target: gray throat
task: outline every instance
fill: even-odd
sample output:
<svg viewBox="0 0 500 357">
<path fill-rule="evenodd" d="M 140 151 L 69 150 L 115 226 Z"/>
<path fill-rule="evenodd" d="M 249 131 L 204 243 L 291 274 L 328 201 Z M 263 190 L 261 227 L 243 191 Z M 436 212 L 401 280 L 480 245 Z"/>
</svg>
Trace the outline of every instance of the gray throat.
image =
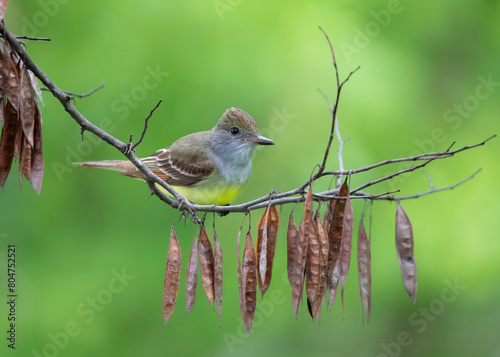
<svg viewBox="0 0 500 357">
<path fill-rule="evenodd" d="M 213 145 L 212 149 L 211 158 L 216 164 L 223 179 L 228 183 L 236 185 L 243 184 L 247 182 L 250 176 L 252 168 L 252 164 L 251 160 L 255 149 L 255 145 L 242 144 L 235 142 L 223 145 Z"/>
</svg>

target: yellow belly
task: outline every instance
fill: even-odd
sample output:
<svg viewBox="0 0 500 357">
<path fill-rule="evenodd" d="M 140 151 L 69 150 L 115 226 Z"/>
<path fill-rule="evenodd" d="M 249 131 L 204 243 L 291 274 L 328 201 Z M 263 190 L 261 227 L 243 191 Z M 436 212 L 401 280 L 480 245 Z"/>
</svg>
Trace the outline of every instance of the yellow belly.
<svg viewBox="0 0 500 357">
<path fill-rule="evenodd" d="M 231 186 L 221 187 L 213 189 L 209 189 L 205 187 L 196 187 L 176 186 L 172 186 L 176 191 L 190 201 L 196 202 L 194 204 L 205 205 L 210 205 L 215 204 L 220 205 L 224 205 L 228 204 L 236 198 L 242 191 L 245 186 L 244 184 L 239 186 Z M 168 194 L 169 193 L 160 186 L 158 186 L 162 191 Z"/>
</svg>

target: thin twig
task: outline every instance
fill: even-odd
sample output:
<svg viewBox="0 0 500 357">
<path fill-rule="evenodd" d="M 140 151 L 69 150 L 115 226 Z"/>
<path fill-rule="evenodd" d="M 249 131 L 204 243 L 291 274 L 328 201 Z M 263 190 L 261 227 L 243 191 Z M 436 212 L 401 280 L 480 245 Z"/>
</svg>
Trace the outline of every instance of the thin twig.
<svg viewBox="0 0 500 357">
<path fill-rule="evenodd" d="M 397 201 L 402 200 L 413 199 L 421 197 L 427 195 L 439 192 L 448 190 L 452 190 L 457 187 L 465 183 L 473 178 L 482 170 L 480 169 L 479 169 L 471 175 L 465 179 L 452 185 L 445 187 L 436 189 L 432 188 L 426 191 L 417 194 L 405 196 L 396 197 L 392 196 L 383 197 L 379 197 L 379 199 L 391 200 L 395 200 Z"/>
<path fill-rule="evenodd" d="M 442 159 L 450 157 L 462 151 L 474 148 L 485 145 L 489 141 L 496 137 L 498 135 L 494 135 L 477 144 L 466 146 L 451 152 L 447 150 L 443 152 L 439 152 L 427 153 L 417 155 L 409 157 L 392 159 L 385 160 L 375 164 L 370 165 L 357 169 L 341 171 L 334 170 L 328 171 L 323 172 L 322 176 L 331 175 L 352 175 L 363 172 L 371 170 L 375 168 L 395 163 L 403 162 L 418 161 L 422 161 L 432 159 Z"/>
<path fill-rule="evenodd" d="M 427 173 L 424 170 L 422 173 L 427 176 L 429 183 L 430 189 L 434 189 L 434 186 L 433 181 L 431 175 Z"/>
<path fill-rule="evenodd" d="M 105 83 L 105 79 L 103 79 L 102 83 L 99 87 L 95 88 L 90 91 L 86 93 L 80 94 L 67 91 L 64 91 L 65 94 L 72 97 L 82 98 L 87 97 L 91 95 L 100 89 L 104 87 Z M 51 91 L 50 89 L 45 87 L 41 87 L 40 89 L 44 91 Z"/>
<path fill-rule="evenodd" d="M 339 142 L 339 147 L 337 153 L 340 171 L 344 171 L 343 153 L 343 149 L 345 141 L 341 138 L 339 126 L 338 118 L 335 119 L 336 124 L 335 127 L 335 131 L 337 138 Z M 337 186 L 341 187 L 342 183 L 342 175 L 338 175 L 337 178 Z"/>
<path fill-rule="evenodd" d="M 14 36 L 18 39 L 23 39 L 37 41 L 51 41 L 51 38 L 39 37 L 23 36 L 25 35 L 21 36 Z"/>
<path fill-rule="evenodd" d="M 152 116 L 154 112 L 159 106 L 161 103 L 163 99 L 160 99 L 158 103 L 156 105 L 150 112 L 146 117 L 145 120 L 144 128 L 143 130 L 140 139 L 130 148 L 133 150 L 143 141 L 146 131 L 148 127 L 148 122 L 149 120 Z"/>
<path fill-rule="evenodd" d="M 332 117 L 332 124 L 328 141 L 323 160 L 318 172 L 315 177 L 316 178 L 321 176 L 326 167 L 326 163 L 334 135 L 335 125 L 337 114 L 338 105 L 342 88 L 344 84 L 348 81 L 352 74 L 357 71 L 360 67 L 357 68 L 349 74 L 347 78 L 340 84 L 340 81 L 337 64 L 334 51 L 333 46 L 328 36 L 324 30 L 320 26 L 319 28 L 325 36 L 329 45 L 332 57 L 335 73 L 337 85 L 337 93 L 335 103 L 332 107 L 330 100 L 328 99 L 329 104 Z"/>
</svg>

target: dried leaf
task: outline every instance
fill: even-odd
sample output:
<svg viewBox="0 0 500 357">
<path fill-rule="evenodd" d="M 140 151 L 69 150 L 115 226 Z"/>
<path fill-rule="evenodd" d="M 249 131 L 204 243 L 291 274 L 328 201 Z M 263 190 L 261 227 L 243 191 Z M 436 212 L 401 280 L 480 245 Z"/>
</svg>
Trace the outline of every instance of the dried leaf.
<svg viewBox="0 0 500 357">
<path fill-rule="evenodd" d="M 179 288 L 181 265 L 181 255 L 179 243 L 177 236 L 172 225 L 170 235 L 170 239 L 165 275 L 163 294 L 163 316 L 165 324 L 167 323 L 174 309 Z"/>
<path fill-rule="evenodd" d="M 196 235 L 192 245 L 188 262 L 186 276 L 186 314 L 190 312 L 194 304 L 196 297 L 198 274 L 198 235 Z"/>
<path fill-rule="evenodd" d="M 365 313 L 366 311 L 367 321 L 369 324 L 371 309 L 371 245 L 366 232 L 363 222 L 363 218 L 362 217 L 358 231 L 358 245 L 357 249 L 358 265 L 358 271 L 360 295 L 362 306 L 362 311 L 363 323 L 365 319 Z"/>
<path fill-rule="evenodd" d="M 342 239 L 342 232 L 344 224 L 344 214 L 346 202 L 346 198 L 340 198 L 336 200 L 333 212 L 329 226 L 328 237 L 329 235 L 329 247 L 328 270 L 328 282 L 332 281 L 333 270 L 339 259 L 340 255 Z M 339 197 L 347 197 L 349 194 L 349 189 L 346 180 L 341 187 L 339 194 Z"/>
<path fill-rule="evenodd" d="M 248 333 L 251 333 L 256 307 L 257 289 L 257 264 L 256 255 L 252 239 L 250 234 L 250 230 L 247 232 L 244 253 L 243 254 L 243 263 L 241 268 L 239 253 L 239 244 L 241 229 L 238 234 L 237 247 L 237 255 L 238 275 L 240 302 L 240 309 L 244 325 Z"/>
<path fill-rule="evenodd" d="M 414 248 L 413 235 L 411 223 L 400 203 L 398 203 L 396 217 L 396 248 L 401 272 L 405 288 L 414 302 L 416 301 L 417 283 L 417 272 L 416 263 L 414 257 Z"/>
<path fill-rule="evenodd" d="M 277 235 L 279 224 L 279 214 L 277 208 L 274 206 L 269 206 L 264 213 L 259 222 L 257 244 L 257 260 L 259 263 L 257 267 L 257 276 L 259 285 L 262 295 L 266 292 L 270 284 L 272 276 L 272 271 L 275 253 Z M 264 252 L 264 237 L 266 235 L 265 254 L 261 254 Z M 263 265 L 264 256 L 266 257 L 264 265 Z M 264 272 L 264 267 L 265 265 L 265 275 Z"/>
<path fill-rule="evenodd" d="M 8 101 L 5 108 L 5 122 L 2 128 L 0 139 L 0 186 L 3 188 L 11 168 L 15 150 L 15 143 L 17 131 L 20 130 L 19 123 L 17 116 L 17 113 L 11 103 Z"/>
<path fill-rule="evenodd" d="M 214 305 L 215 296 L 214 287 L 214 257 L 211 243 L 206 232 L 205 228 L 202 223 L 200 227 L 199 244 L 198 249 L 200 268 L 203 289 L 210 304 L 213 309 Z"/>
<path fill-rule="evenodd" d="M 221 317 L 222 299 L 223 285 L 222 287 L 223 277 L 222 267 L 223 259 L 221 246 L 217 235 L 214 226 L 214 281 L 215 301 L 219 318 L 219 326 L 221 326 Z"/>
<path fill-rule="evenodd" d="M 313 318 L 319 320 L 320 318 L 321 308 L 327 282 L 328 270 L 327 272 L 328 264 L 328 235 L 323 223 L 319 218 L 319 206 L 314 219 L 314 223 L 318 234 L 319 243 L 320 247 L 320 281 L 318 289 L 314 303 L 311 309 L 311 311 Z"/>
</svg>

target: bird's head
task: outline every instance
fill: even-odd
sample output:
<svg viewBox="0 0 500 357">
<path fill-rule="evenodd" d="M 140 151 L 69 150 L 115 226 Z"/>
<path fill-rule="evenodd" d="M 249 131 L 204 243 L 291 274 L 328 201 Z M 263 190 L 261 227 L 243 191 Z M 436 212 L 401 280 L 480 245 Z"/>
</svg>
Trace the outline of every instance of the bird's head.
<svg viewBox="0 0 500 357">
<path fill-rule="evenodd" d="M 254 152 L 257 146 L 262 145 L 275 145 L 274 141 L 260 135 L 256 124 L 252 117 L 243 110 L 236 108 L 229 108 L 222 116 L 217 124 L 212 130 L 212 137 L 211 144 L 213 152 L 219 157 L 227 161 L 244 166 L 250 163 Z"/>
</svg>

